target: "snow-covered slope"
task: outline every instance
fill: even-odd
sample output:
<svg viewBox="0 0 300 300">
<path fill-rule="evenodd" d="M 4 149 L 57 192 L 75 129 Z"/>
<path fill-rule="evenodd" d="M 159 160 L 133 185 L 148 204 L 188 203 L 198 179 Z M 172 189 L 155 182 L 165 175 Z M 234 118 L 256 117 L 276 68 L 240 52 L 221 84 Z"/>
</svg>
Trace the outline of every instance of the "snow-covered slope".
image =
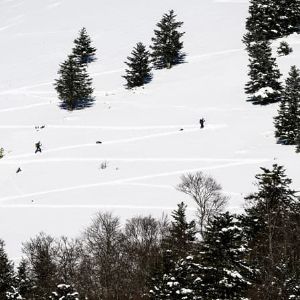
<svg viewBox="0 0 300 300">
<path fill-rule="evenodd" d="M 0 7 L 0 146 L 6 150 L 6 156 L 0 162 L 0 236 L 6 241 L 9 253 L 14 256 L 19 255 L 20 243 L 42 230 L 55 235 L 75 235 L 86 225 L 94 212 L 100 209 L 108 209 L 125 218 L 138 214 L 160 214 L 171 210 L 179 201 L 186 200 L 192 210 L 193 201 L 173 188 L 179 183 L 181 174 L 200 170 L 214 176 L 231 198 L 229 208 L 235 212 L 242 209 L 244 195 L 254 190 L 254 176 L 261 166 L 269 166 L 275 162 L 286 165 L 288 175 L 294 179 L 295 188 L 300 187 L 300 157 L 294 153 L 294 148 L 276 145 L 273 135 L 273 118 L 277 106 L 257 107 L 245 102 L 243 86 L 247 79 L 247 57 L 241 42 L 248 5 L 247 1 L 177 0 L 86 0 L 0 0 Z M 187 62 L 170 70 L 154 71 L 154 80 L 143 88 L 128 92 L 123 87 L 124 61 L 138 40 L 149 44 L 155 25 L 168 9 L 173 9 L 184 23 Z M 94 80 L 96 101 L 93 107 L 84 110 L 71 112 L 61 110 L 52 85 L 59 65 L 71 51 L 73 39 L 84 25 L 98 50 L 98 60 L 88 68 Z M 295 52 L 287 58 L 280 58 L 279 63 L 283 73 L 287 73 L 291 64 L 297 64 L 300 56 L 300 39 L 295 35 L 291 40 Z M 34 143 L 40 140 L 45 150 L 40 154 L 34 154 Z M 202 116 L 207 120 L 205 129 L 200 131 L 198 121 Z M 105 170 L 99 167 L 104 160 L 109 164 Z M 44 129 L 36 130 L 35 126 L 43 125 Z M 15 174 L 18 167 L 22 169 L 21 173 Z"/>
</svg>

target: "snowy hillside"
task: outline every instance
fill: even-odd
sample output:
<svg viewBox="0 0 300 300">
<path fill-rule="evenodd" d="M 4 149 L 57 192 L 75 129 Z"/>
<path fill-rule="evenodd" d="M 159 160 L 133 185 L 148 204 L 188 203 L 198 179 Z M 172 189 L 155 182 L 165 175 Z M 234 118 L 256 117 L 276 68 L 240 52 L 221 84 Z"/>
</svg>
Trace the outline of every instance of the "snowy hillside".
<svg viewBox="0 0 300 300">
<path fill-rule="evenodd" d="M 291 147 L 276 145 L 273 132 L 273 118 L 278 106 L 258 107 L 247 103 L 243 88 L 247 78 L 247 55 L 241 42 L 248 5 L 248 1 L 176 0 L 90 0 L 86 1 L 70 0 L 0 0 L 0 36 L 1 44 L 0 67 L 0 147 L 4 147 L 6 155 L 0 162 L 0 237 L 6 241 L 8 251 L 13 256 L 19 256 L 20 243 L 42 230 L 54 235 L 75 235 L 88 223 L 93 213 L 101 208 L 112 211 L 124 218 L 139 214 L 161 214 L 174 208 L 179 201 L 186 200 L 191 209 L 194 203 L 186 196 L 175 189 L 181 174 L 200 170 L 215 177 L 230 197 L 229 210 L 241 211 L 245 194 L 254 190 L 254 177 L 260 166 L 269 166 L 275 162 L 285 165 L 288 174 L 294 181 L 294 189 L 300 188 L 300 158 Z M 154 77 L 151 83 L 132 92 L 123 88 L 124 61 L 139 40 L 149 45 L 156 24 L 168 9 L 173 9 L 184 23 L 184 49 L 187 54 L 187 63 L 165 70 L 154 71 Z M 84 110 L 70 112 L 59 108 L 53 84 L 59 65 L 71 51 L 73 40 L 84 25 L 98 50 L 97 61 L 88 68 L 93 78 L 96 100 L 93 106 Z M 278 61 L 282 72 L 286 75 L 291 65 L 300 62 L 300 38 L 294 35 L 289 41 L 294 50 L 293 54 Z M 40 140 L 43 145 L 43 153 L 34 154 L 34 144 Z M 198 121 L 203 116 L 206 120 L 206 127 L 200 131 Z M 101 169 L 100 164 L 107 161 L 107 169 Z M 44 129 L 38 130 L 34 127 L 43 125 Z M 23 171 L 15 174 L 19 166 Z"/>
</svg>

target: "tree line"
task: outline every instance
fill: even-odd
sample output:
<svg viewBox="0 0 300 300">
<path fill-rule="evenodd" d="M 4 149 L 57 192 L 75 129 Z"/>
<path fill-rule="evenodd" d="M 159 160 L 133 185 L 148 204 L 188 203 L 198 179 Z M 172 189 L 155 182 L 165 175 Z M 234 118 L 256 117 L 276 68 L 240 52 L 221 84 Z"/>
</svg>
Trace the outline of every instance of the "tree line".
<svg viewBox="0 0 300 300">
<path fill-rule="evenodd" d="M 138 42 L 132 51 L 126 62 L 127 68 L 123 77 L 126 81 L 126 87 L 130 89 L 141 86 L 149 82 L 152 78 L 151 68 L 161 69 L 164 68 L 170 68 L 175 65 L 183 62 L 185 55 L 182 51 L 183 43 L 180 39 L 185 33 L 177 31 L 184 23 L 176 21 L 176 15 L 172 9 L 168 13 L 164 14 L 161 20 L 157 25 L 150 47 L 151 51 L 148 51 L 142 42 Z M 96 60 L 96 49 L 91 44 L 91 39 L 88 35 L 86 29 L 82 28 L 79 33 L 79 37 L 73 41 L 75 46 L 65 62 L 61 64 L 58 72 L 59 76 L 54 85 L 59 97 L 62 102 L 62 107 L 70 110 L 83 108 L 91 105 L 93 98 L 92 80 L 87 73 L 87 68 L 88 64 Z"/>
<path fill-rule="evenodd" d="M 204 203 L 198 206 L 197 214 L 195 220 L 188 220 L 186 212 L 187 206 L 182 201 L 172 213 L 170 219 L 166 216 L 155 218 L 151 216 L 138 216 L 128 219 L 122 227 L 118 217 L 106 212 L 98 212 L 79 238 L 73 239 L 65 237 L 57 238 L 41 233 L 23 244 L 23 258 L 15 270 L 5 251 L 4 242 L 0 242 L 0 299 L 39 300 L 50 299 L 71 300 L 80 299 L 101 300 L 128 299 L 169 300 L 178 299 L 185 300 L 272 299 L 277 300 L 300 299 L 300 240 L 300 198 L 291 187 L 292 180 L 287 177 L 284 167 L 275 164 L 270 169 L 262 168 L 256 178 L 257 191 L 250 194 L 245 198 L 245 211 L 241 214 L 226 213 L 223 206 L 225 199 L 217 182 L 201 173 L 182 177 L 177 189 Z M 221 206 L 214 206 L 201 231 L 201 214 L 214 204 L 217 198 Z M 205 192 L 207 179 L 209 181 L 208 190 L 214 195 L 206 201 L 202 201 L 210 192 Z M 191 193 L 198 190 L 199 194 Z M 216 189 L 210 188 L 217 185 Z"/>
</svg>

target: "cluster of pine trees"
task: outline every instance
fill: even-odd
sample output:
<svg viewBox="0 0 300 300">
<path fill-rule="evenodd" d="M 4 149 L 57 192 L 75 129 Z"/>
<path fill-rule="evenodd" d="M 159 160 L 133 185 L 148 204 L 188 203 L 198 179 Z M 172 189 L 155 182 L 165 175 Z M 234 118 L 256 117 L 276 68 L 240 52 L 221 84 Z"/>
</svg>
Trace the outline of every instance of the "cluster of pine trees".
<svg viewBox="0 0 300 300">
<path fill-rule="evenodd" d="M 263 105 L 280 101 L 281 97 L 282 86 L 279 80 L 281 75 L 276 64 L 276 60 L 272 55 L 271 45 L 270 40 L 282 37 L 300 31 L 300 5 L 299 0 L 284 0 L 280 1 L 274 0 L 250 0 L 249 15 L 246 21 L 246 28 L 247 32 L 244 36 L 244 40 L 249 57 L 249 81 L 246 85 L 245 90 L 249 96 L 248 100 L 254 103 Z M 291 50 L 288 45 L 282 44 L 278 51 L 279 55 L 288 54 Z"/>
<path fill-rule="evenodd" d="M 184 61 L 185 54 L 182 52 L 183 44 L 180 39 L 185 33 L 177 31 L 184 23 L 176 21 L 176 15 L 172 9 L 168 13 L 164 14 L 161 20 L 157 25 L 157 29 L 154 32 L 154 36 L 152 39 L 152 45 L 150 46 L 151 52 L 146 50 L 146 46 L 139 42 L 132 51 L 131 56 L 127 58 L 127 62 L 125 62 L 128 68 L 124 77 L 126 81 L 126 87 L 130 89 L 132 88 L 141 86 L 150 81 L 152 77 L 151 71 L 152 67 L 159 69 L 165 68 L 169 68 Z"/>
<path fill-rule="evenodd" d="M 261 173 L 256 176 L 258 190 L 246 197 L 246 208 L 244 213 L 239 215 L 226 212 L 217 213 L 211 218 L 201 236 L 197 224 L 199 220 L 188 221 L 186 214 L 186 205 L 181 202 L 173 212 L 171 222 L 166 218 L 156 219 L 152 217 L 134 217 L 129 219 L 122 228 L 118 218 L 109 213 L 98 213 L 79 239 L 71 239 L 64 237 L 57 239 L 42 233 L 23 244 L 24 256 L 15 272 L 12 262 L 8 258 L 4 248 L 4 242 L 0 241 L 0 299 L 39 300 L 53 299 L 74 300 L 119 300 L 123 299 L 174 300 L 230 300 L 249 300 L 272 299 L 277 300 L 300 299 L 300 199 L 291 188 L 291 180 L 286 176 L 284 168 L 274 164 L 271 169 L 261 168 Z"/>
<path fill-rule="evenodd" d="M 172 9 L 168 13 L 164 14 L 161 20 L 157 25 L 158 28 L 154 31 L 154 36 L 152 39 L 151 54 L 141 42 L 137 43 L 132 52 L 125 63 L 127 66 L 124 77 L 126 81 L 126 87 L 129 89 L 141 86 L 153 79 L 151 71 L 153 67 L 158 69 L 165 68 L 169 68 L 184 61 L 185 54 L 182 52 L 183 44 L 180 39 L 185 33 L 177 31 L 184 23 L 176 21 L 176 15 Z M 83 108 L 91 105 L 93 99 L 92 95 L 93 91 L 92 85 L 92 81 L 87 72 L 87 66 L 97 58 L 95 56 L 96 50 L 91 44 L 91 40 L 84 27 L 79 33 L 79 37 L 73 41 L 75 46 L 65 62 L 61 64 L 58 72 L 59 76 L 54 85 L 60 100 L 62 100 L 62 107 L 70 110 Z"/>
<path fill-rule="evenodd" d="M 296 66 L 292 66 L 284 87 L 280 81 L 281 74 L 276 63 L 276 58 L 272 56 L 271 40 L 285 36 L 295 32 L 299 33 L 300 29 L 300 4 L 299 0 L 284 0 L 278 1 L 254 0 L 250 1 L 249 16 L 246 21 L 246 26 L 247 32 L 244 37 L 244 42 L 249 55 L 249 81 L 246 85 L 245 90 L 249 96 L 248 100 L 256 104 L 260 104 L 264 105 L 270 103 L 279 102 L 278 114 L 275 118 L 275 133 L 278 143 L 290 145 L 296 145 L 296 151 L 300 152 L 300 95 L 299 72 Z M 292 52 L 292 48 L 285 42 L 281 42 L 277 52 L 278 56 L 287 55 Z"/>
</svg>

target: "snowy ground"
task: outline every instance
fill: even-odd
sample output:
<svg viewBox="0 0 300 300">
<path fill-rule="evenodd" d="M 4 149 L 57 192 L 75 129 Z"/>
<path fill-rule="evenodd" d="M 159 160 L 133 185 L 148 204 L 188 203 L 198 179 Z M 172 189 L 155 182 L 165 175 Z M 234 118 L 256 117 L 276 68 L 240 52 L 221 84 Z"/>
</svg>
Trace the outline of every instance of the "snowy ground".
<svg viewBox="0 0 300 300">
<path fill-rule="evenodd" d="M 200 170 L 214 176 L 231 198 L 229 208 L 233 211 L 241 211 L 245 194 L 254 190 L 254 176 L 261 166 L 270 166 L 275 162 L 285 165 L 296 189 L 300 187 L 300 157 L 294 153 L 294 148 L 276 145 L 273 135 L 273 118 L 277 106 L 257 107 L 245 102 L 243 87 L 247 79 L 247 57 L 241 42 L 248 5 L 247 1 L 177 0 L 91 0 L 87 1 L 69 0 L 0 0 L 1 71 L 0 76 L 0 146 L 6 150 L 6 156 L 0 162 L 0 237 L 6 241 L 9 254 L 13 257 L 19 256 L 21 243 L 42 230 L 54 235 L 75 235 L 88 224 L 91 216 L 99 209 L 111 210 L 124 219 L 139 214 L 153 214 L 157 216 L 174 208 L 179 201 L 187 200 L 193 214 L 193 202 L 175 189 L 181 174 Z M 133 92 L 123 89 L 123 62 L 138 40 L 149 44 L 155 25 L 168 9 L 173 9 L 184 23 L 187 62 L 170 70 L 155 71 L 153 81 L 144 88 Z M 88 68 L 94 79 L 96 101 L 93 107 L 80 111 L 70 112 L 61 110 L 52 85 L 59 65 L 69 53 L 79 29 L 85 25 L 98 50 L 98 60 Z M 290 39 L 294 50 L 293 54 L 278 61 L 282 71 L 286 75 L 291 64 L 298 64 L 300 53 L 300 37 L 294 36 Z M 34 154 L 34 143 L 41 140 L 44 151 L 40 154 Z M 205 129 L 199 130 L 198 121 L 203 116 L 207 121 Z M 109 164 L 105 170 L 99 167 L 105 160 Z M 35 126 L 43 125 L 44 129 L 36 130 Z M 22 169 L 21 173 L 15 174 L 18 167 Z"/>
</svg>

